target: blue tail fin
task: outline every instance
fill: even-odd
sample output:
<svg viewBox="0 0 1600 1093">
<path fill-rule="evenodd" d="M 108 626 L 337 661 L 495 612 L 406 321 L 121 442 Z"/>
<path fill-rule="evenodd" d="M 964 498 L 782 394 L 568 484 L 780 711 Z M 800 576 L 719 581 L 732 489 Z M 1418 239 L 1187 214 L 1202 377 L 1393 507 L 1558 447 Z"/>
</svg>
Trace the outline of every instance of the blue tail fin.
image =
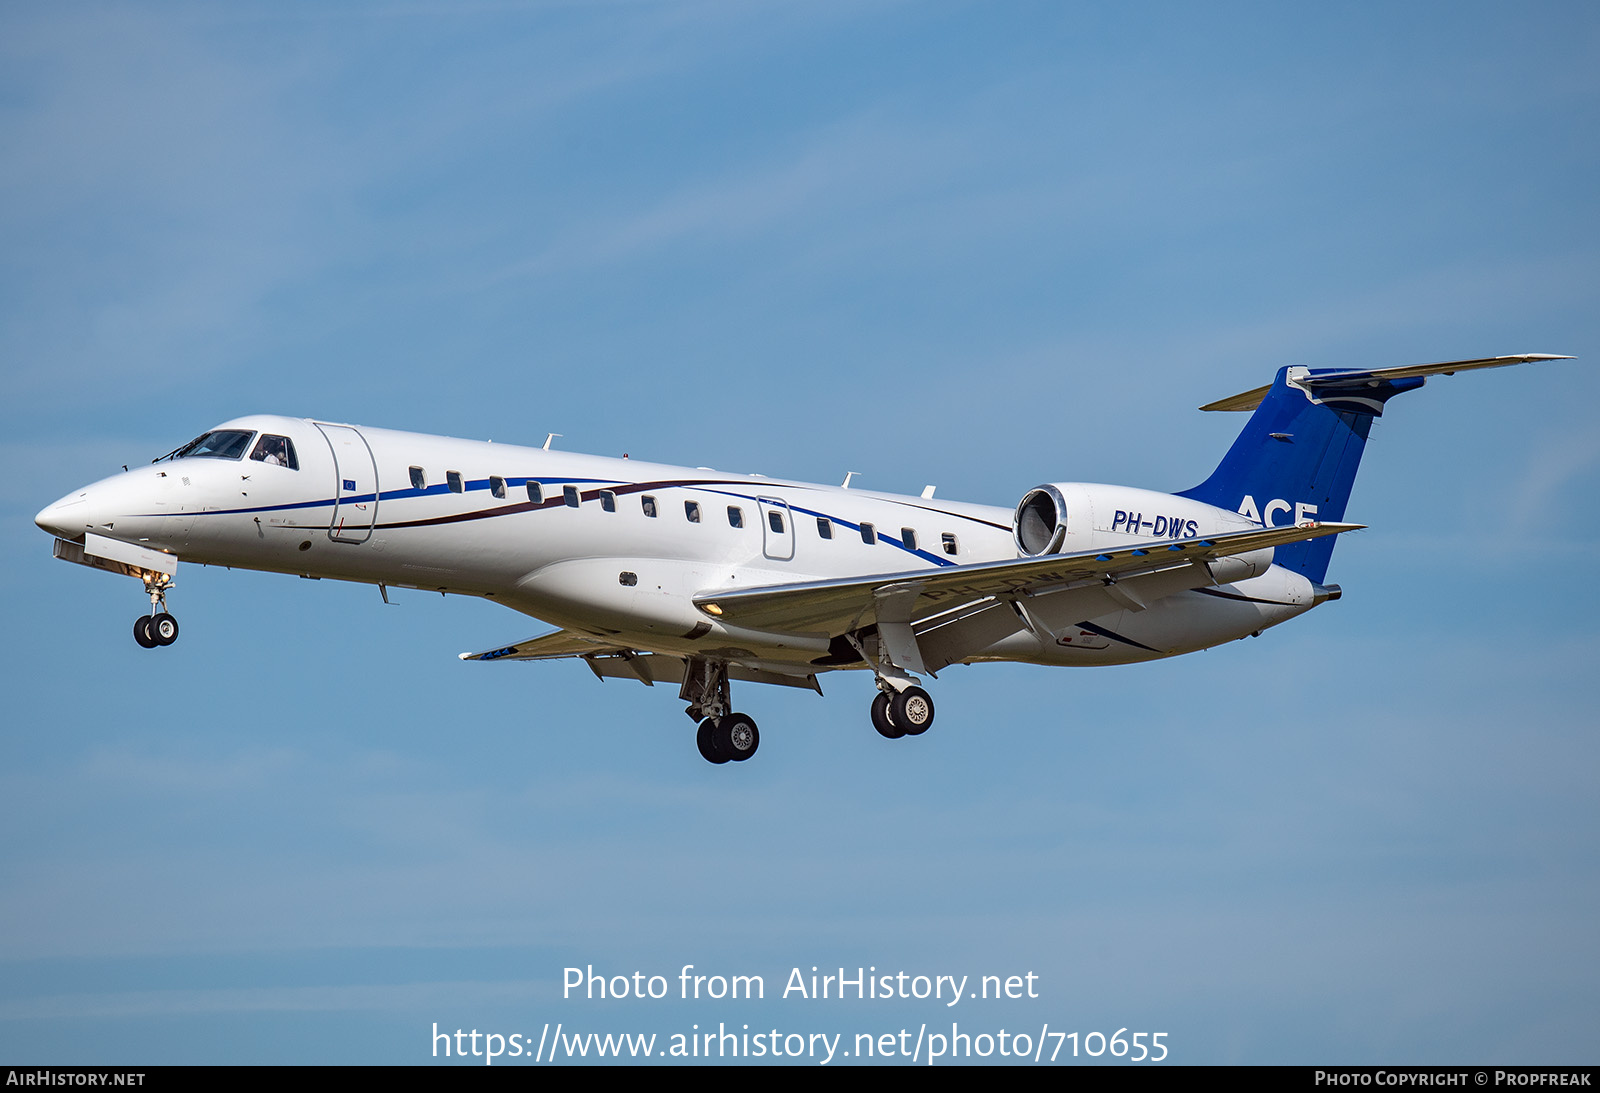
<svg viewBox="0 0 1600 1093">
<path fill-rule="evenodd" d="M 1523 354 L 1363 370 L 1282 368 L 1271 385 L 1201 407 L 1205 410 L 1255 410 L 1254 414 L 1213 474 L 1203 483 L 1179 495 L 1236 511 L 1267 526 L 1280 526 L 1313 518 L 1319 521 L 1342 521 L 1372 420 L 1381 415 L 1388 398 L 1422 386 L 1428 376 L 1572 358 L 1550 354 Z M 1334 542 L 1331 536 L 1277 548 L 1274 561 L 1320 584 L 1325 577 Z"/>
<path fill-rule="evenodd" d="M 1256 409 L 1247 424 L 1212 475 L 1205 482 L 1179 495 L 1238 512 L 1267 526 L 1283 526 L 1307 520 L 1342 521 L 1371 424 L 1389 398 L 1424 385 L 1424 377 L 1375 378 L 1373 373 L 1287 367 L 1280 369 L 1270 388 L 1206 407 L 1210 409 Z M 1320 584 L 1325 578 L 1335 539 L 1331 536 L 1277 548 L 1275 562 Z"/>
</svg>

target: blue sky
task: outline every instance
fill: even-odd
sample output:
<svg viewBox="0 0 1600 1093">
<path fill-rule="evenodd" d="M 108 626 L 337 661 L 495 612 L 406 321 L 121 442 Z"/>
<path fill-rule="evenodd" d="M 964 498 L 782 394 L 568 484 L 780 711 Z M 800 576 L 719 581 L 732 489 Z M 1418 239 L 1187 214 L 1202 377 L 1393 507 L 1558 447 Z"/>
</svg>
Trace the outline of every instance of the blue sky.
<svg viewBox="0 0 1600 1093">
<path fill-rule="evenodd" d="M 1584 569 L 1597 534 L 1600 22 L 1593 5 L 592 4 L 7 5 L 0 18 L 0 367 L 4 369 L 0 546 L 14 575 L 0 777 L 0 1059 L 9 1062 L 427 1062 L 431 1025 L 536 1034 L 545 1021 L 583 1030 L 675 1032 L 725 1022 L 851 1035 L 958 1019 L 964 1028 L 1159 1029 L 1183 1062 L 1591 1062 L 1600 1054 L 1600 830 L 1596 595 Z M 277 412 L 516 443 L 562 432 L 564 448 L 868 486 L 1010 505 L 1038 482 L 1082 479 L 1181 490 L 1205 478 L 1243 420 L 1193 407 L 1265 382 L 1280 364 L 1376 366 L 1516 352 L 1575 353 L 1577 360 L 1437 380 L 1391 405 L 1368 448 L 1349 516 L 1370 526 L 1333 555 L 1345 598 L 1259 638 L 1160 664 L 1082 672 L 990 665 L 944 672 L 933 732 L 891 745 L 867 726 L 870 679 L 839 673 L 816 695 L 738 688 L 764 734 L 760 758 L 733 771 L 700 761 L 674 693 L 591 677 L 581 665 L 462 665 L 454 654 L 540 633 L 542 625 L 483 603 L 238 572 L 183 572 L 172 602 L 184 636 L 154 656 L 131 642 L 137 586 L 55 562 L 31 515 L 57 496 L 245 412 Z M 773 998 L 792 966 L 1039 976 L 1041 998 L 966 1010 Z M 683 966 L 767 977 L 762 1003 L 581 1003 L 559 997 L 564 966 L 674 975 Z"/>
</svg>

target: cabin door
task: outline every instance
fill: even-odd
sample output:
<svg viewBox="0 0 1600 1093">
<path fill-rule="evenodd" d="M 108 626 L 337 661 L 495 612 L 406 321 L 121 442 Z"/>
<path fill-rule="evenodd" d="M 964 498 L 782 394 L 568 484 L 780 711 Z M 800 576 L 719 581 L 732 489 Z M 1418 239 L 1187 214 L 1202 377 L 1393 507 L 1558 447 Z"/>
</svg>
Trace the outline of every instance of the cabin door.
<svg viewBox="0 0 1600 1093">
<path fill-rule="evenodd" d="M 315 425 L 328 441 L 335 464 L 335 502 L 329 528 L 329 538 L 337 542 L 364 543 L 371 535 L 378 505 L 378 480 L 375 459 L 367 442 L 354 427 L 319 423 Z"/>
</svg>

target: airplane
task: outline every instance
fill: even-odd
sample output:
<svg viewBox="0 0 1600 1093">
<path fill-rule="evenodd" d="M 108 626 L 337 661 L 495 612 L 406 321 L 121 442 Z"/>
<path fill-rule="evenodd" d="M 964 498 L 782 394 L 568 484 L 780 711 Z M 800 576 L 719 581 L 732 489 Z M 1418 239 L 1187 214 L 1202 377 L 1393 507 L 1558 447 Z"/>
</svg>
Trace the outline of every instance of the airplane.
<svg viewBox="0 0 1600 1093">
<path fill-rule="evenodd" d="M 223 423 L 149 464 L 75 490 L 38 513 L 36 525 L 53 535 L 55 557 L 141 580 L 152 609 L 133 625 L 137 644 L 153 650 L 175 642 L 179 625 L 166 606 L 181 561 L 375 584 L 386 602 L 391 587 L 484 597 L 558 627 L 552 632 L 460 657 L 474 662 L 582 659 L 597 677 L 679 685 L 702 757 L 714 764 L 748 760 L 760 744 L 757 723 L 731 706 L 732 680 L 821 690 L 818 677 L 832 670 L 871 671 L 878 686 L 869 719 L 889 739 L 920 736 L 934 721 L 934 702 L 922 683 L 951 665 L 998 661 L 1070 666 L 1122 664 L 1175 656 L 1257 634 L 1342 595 L 1325 580 L 1336 535 L 1363 527 L 1342 521 L 1369 429 L 1391 397 L 1423 386 L 1429 376 L 1571 357 L 1527 354 L 1374 369 L 1281 367 L 1270 384 L 1200 408 L 1254 413 L 1206 481 L 1178 493 L 1065 481 L 1040 484 L 1009 508 L 877 492 L 738 474 L 563 452 L 550 447 L 521 447 L 280 416 L 246 416 Z"/>
</svg>

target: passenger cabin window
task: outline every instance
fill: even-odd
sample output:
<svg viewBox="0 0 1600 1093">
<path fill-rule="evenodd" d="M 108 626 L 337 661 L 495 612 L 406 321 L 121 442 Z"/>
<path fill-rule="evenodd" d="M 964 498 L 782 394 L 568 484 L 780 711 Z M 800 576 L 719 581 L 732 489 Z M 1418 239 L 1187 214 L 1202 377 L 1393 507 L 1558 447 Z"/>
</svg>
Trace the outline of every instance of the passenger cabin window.
<svg viewBox="0 0 1600 1093">
<path fill-rule="evenodd" d="M 959 553 L 957 538 L 953 533 L 943 533 L 941 536 L 942 546 L 945 554 L 954 556 Z"/>
<path fill-rule="evenodd" d="M 527 482 L 525 487 L 529 501 L 535 504 L 543 504 L 542 486 L 539 482 L 531 480 Z"/>
<path fill-rule="evenodd" d="M 242 459 L 255 432 L 247 430 L 217 430 L 202 435 L 171 454 L 171 459 L 194 458 L 217 458 L 237 460 Z"/>
<path fill-rule="evenodd" d="M 862 541 L 868 545 L 875 545 L 877 541 L 875 527 L 873 524 L 864 522 L 860 526 L 860 532 Z"/>
<path fill-rule="evenodd" d="M 446 476 L 449 490 L 456 493 L 460 493 L 464 492 L 464 484 L 462 476 L 458 471 L 447 471 Z"/>
<path fill-rule="evenodd" d="M 902 528 L 902 542 L 906 549 L 914 551 L 917 549 L 917 539 L 915 530 L 908 528 Z"/>
<path fill-rule="evenodd" d="M 286 467 L 293 470 L 298 470 L 298 463 L 292 442 L 287 437 L 263 434 L 250 455 L 250 459 L 270 465 Z"/>
<path fill-rule="evenodd" d="M 658 512 L 656 498 L 650 495 L 645 495 L 641 497 L 641 504 L 644 515 L 649 518 L 657 518 Z"/>
<path fill-rule="evenodd" d="M 410 466 L 409 471 L 412 488 L 420 491 L 426 489 L 426 478 L 425 471 L 420 466 Z"/>
<path fill-rule="evenodd" d="M 700 508 L 699 503 L 692 501 L 686 501 L 684 504 L 686 519 L 692 523 L 699 523 L 701 519 Z"/>
<path fill-rule="evenodd" d="M 607 512 L 616 512 L 616 494 L 612 491 L 600 491 L 600 499 L 602 509 Z"/>
<path fill-rule="evenodd" d="M 831 520 L 825 517 L 817 517 L 817 528 L 820 539 L 833 539 Z"/>
<path fill-rule="evenodd" d="M 727 511 L 728 520 L 731 527 L 736 528 L 744 528 L 744 523 L 742 513 L 742 509 L 736 506 L 728 506 Z"/>
<path fill-rule="evenodd" d="M 563 495 L 565 504 L 569 507 L 576 508 L 580 507 L 580 494 L 578 488 L 574 486 L 567 486 L 563 488 Z"/>
<path fill-rule="evenodd" d="M 782 515 L 779 511 L 773 510 L 768 511 L 768 520 L 769 526 L 774 533 L 783 534 L 785 529 L 785 523 Z"/>
<path fill-rule="evenodd" d="M 496 498 L 503 499 L 507 496 L 506 483 L 504 478 L 499 476 L 491 476 L 489 480 L 491 494 Z"/>
</svg>

